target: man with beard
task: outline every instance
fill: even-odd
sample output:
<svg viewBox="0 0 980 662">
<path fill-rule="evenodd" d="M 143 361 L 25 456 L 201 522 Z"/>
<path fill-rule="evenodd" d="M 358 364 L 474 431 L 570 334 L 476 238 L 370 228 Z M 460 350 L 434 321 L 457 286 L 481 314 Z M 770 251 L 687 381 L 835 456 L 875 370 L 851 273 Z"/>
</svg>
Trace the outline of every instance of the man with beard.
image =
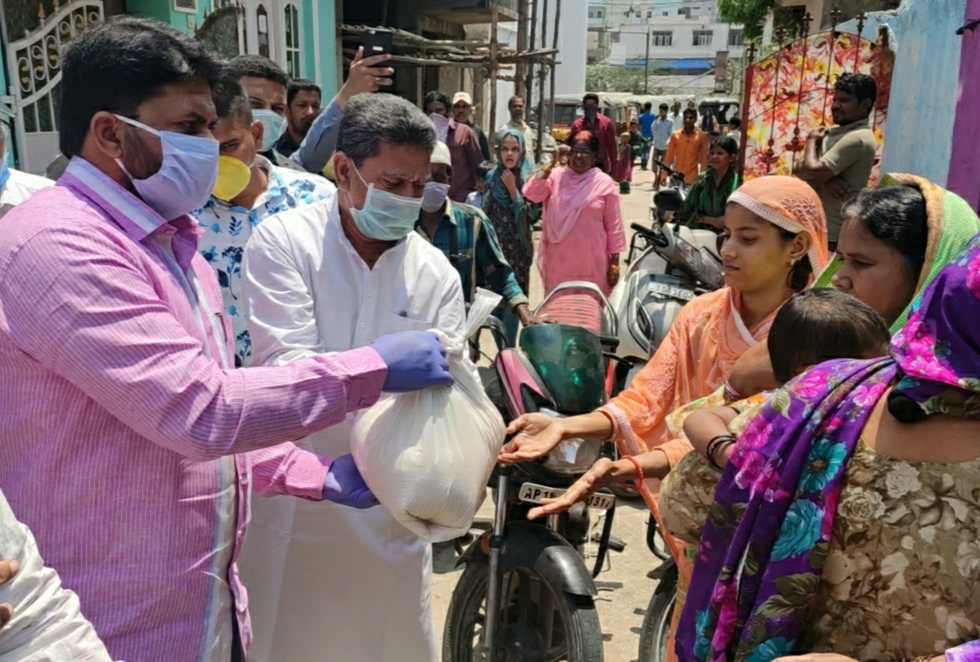
<svg viewBox="0 0 980 662">
<path fill-rule="evenodd" d="M 812 131 L 807 138 L 804 161 L 794 174 L 815 187 L 823 203 L 827 218 L 830 249 L 835 250 L 842 223 L 841 209 L 845 200 L 868 185 L 876 153 L 876 139 L 868 119 L 874 108 L 877 94 L 876 84 L 871 76 L 860 74 L 842 74 L 836 82 L 833 103 L 831 110 L 835 126 L 829 129 L 823 126 Z"/>
<path fill-rule="evenodd" d="M 299 148 L 321 110 L 322 97 L 320 88 L 310 80 L 304 79 L 293 79 L 289 84 L 287 90 L 287 129 L 278 140 L 275 146 L 276 151 L 287 157 L 292 156 Z"/>
</svg>

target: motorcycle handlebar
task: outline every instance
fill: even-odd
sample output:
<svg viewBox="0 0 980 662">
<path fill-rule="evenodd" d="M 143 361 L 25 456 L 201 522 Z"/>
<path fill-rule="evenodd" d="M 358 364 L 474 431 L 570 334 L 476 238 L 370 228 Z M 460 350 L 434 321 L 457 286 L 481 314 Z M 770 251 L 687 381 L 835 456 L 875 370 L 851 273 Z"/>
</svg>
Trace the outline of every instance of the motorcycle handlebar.
<svg viewBox="0 0 980 662">
<path fill-rule="evenodd" d="M 656 232 L 650 228 L 635 222 L 631 224 L 631 229 L 640 234 L 652 237 L 656 235 Z"/>
</svg>

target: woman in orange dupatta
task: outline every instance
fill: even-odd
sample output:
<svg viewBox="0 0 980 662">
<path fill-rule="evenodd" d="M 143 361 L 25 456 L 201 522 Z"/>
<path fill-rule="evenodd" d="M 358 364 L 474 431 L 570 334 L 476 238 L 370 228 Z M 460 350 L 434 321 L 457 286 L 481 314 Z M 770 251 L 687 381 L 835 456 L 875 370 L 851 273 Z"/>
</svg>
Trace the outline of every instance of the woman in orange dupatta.
<svg viewBox="0 0 980 662">
<path fill-rule="evenodd" d="M 642 474 L 639 462 L 632 457 L 656 449 L 669 440 L 666 417 L 677 408 L 712 393 L 725 382 L 738 358 L 751 347 L 766 340 L 774 315 L 791 295 L 806 288 L 828 262 L 826 219 L 819 198 L 809 185 L 792 177 L 772 176 L 749 181 L 730 196 L 725 213 L 725 238 L 721 251 L 728 287 L 700 296 L 685 306 L 653 357 L 625 391 L 591 414 L 556 420 L 544 414 L 528 414 L 513 422 L 507 433 L 518 435 L 502 449 L 499 459 L 508 463 L 532 460 L 545 455 L 561 441 L 572 438 L 615 439 L 623 456 L 636 466 L 627 478 Z M 678 601 L 682 602 L 694 566 L 686 554 L 686 545 L 664 533 L 679 569 Z M 599 480 L 601 473 L 593 469 L 560 499 L 533 510 L 529 516 L 537 517 L 566 509 L 592 476 Z M 659 479 L 636 481 L 653 514 L 660 520 L 657 498 Z M 669 455 L 677 450 L 667 445 L 667 467 L 677 461 Z M 615 478 L 616 467 L 608 474 Z"/>
</svg>

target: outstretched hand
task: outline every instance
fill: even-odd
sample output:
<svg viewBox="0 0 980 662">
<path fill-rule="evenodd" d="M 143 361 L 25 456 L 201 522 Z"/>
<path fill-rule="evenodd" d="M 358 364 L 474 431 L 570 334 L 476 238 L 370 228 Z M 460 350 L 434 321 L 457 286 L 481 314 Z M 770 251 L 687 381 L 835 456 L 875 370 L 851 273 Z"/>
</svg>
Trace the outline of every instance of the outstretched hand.
<svg viewBox="0 0 980 662">
<path fill-rule="evenodd" d="M 613 482 L 612 472 L 615 464 L 608 458 L 600 458 L 592 468 L 577 481 L 560 497 L 542 499 L 539 506 L 532 509 L 528 514 L 528 519 L 532 520 L 544 516 L 565 512 L 577 503 L 587 500 L 592 494 Z"/>
<path fill-rule="evenodd" d="M 547 454 L 562 441 L 564 431 L 559 419 L 540 413 L 533 413 L 524 415 L 512 422 L 506 431 L 510 435 L 517 435 L 509 442 L 503 446 L 498 456 L 498 461 L 508 465 L 520 462 L 535 460 Z"/>
</svg>

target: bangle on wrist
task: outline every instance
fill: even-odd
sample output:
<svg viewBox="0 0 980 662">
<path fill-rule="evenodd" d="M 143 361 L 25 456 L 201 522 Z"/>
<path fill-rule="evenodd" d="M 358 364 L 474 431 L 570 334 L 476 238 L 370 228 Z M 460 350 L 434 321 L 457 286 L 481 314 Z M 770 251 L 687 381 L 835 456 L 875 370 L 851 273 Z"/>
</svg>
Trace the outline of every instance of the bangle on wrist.
<svg viewBox="0 0 980 662">
<path fill-rule="evenodd" d="M 724 399 L 726 404 L 732 404 L 745 398 L 733 388 L 727 378 L 724 383 Z"/>
<path fill-rule="evenodd" d="M 633 456 L 624 456 L 621 458 L 632 463 L 636 471 L 636 477 L 633 481 L 632 489 L 637 490 L 638 492 L 640 484 L 644 481 L 643 471 L 637 459 Z M 626 485 L 626 480 L 622 482 Z M 628 484 L 627 487 L 631 487 Z"/>
<path fill-rule="evenodd" d="M 715 456 L 719 450 L 728 446 L 736 443 L 736 438 L 729 434 L 717 436 L 711 439 L 708 444 L 706 451 L 707 458 L 712 466 L 719 470 L 723 470 L 723 468 L 717 461 Z"/>
</svg>

